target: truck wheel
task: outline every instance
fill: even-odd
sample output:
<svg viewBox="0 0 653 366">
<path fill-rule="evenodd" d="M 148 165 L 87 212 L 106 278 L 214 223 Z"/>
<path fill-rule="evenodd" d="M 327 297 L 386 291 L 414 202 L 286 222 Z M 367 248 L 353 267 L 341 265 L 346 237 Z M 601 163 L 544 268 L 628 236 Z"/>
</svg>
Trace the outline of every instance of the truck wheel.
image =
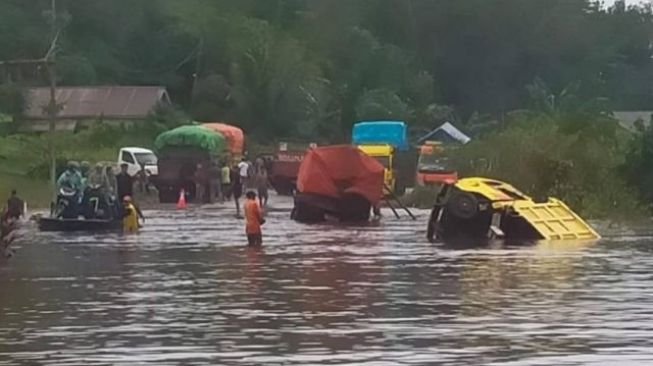
<svg viewBox="0 0 653 366">
<path fill-rule="evenodd" d="M 437 213 L 439 209 L 434 208 L 431 213 L 430 217 L 429 218 L 427 229 L 427 239 L 430 243 L 434 243 L 436 238 L 436 227 Z"/>
<path fill-rule="evenodd" d="M 458 218 L 463 219 L 470 219 L 476 216 L 479 210 L 478 205 L 478 200 L 473 194 L 465 192 L 454 192 L 448 199 L 446 205 L 448 212 L 452 215 Z"/>
</svg>

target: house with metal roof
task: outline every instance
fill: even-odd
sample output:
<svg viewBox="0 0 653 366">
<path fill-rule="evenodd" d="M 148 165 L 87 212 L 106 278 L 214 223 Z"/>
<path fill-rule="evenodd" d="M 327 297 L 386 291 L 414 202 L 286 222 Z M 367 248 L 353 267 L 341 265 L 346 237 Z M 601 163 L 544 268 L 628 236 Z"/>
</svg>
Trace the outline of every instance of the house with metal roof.
<svg viewBox="0 0 653 366">
<path fill-rule="evenodd" d="M 444 143 L 455 143 L 466 144 L 471 141 L 471 138 L 465 134 L 449 122 L 445 122 L 445 123 L 421 137 L 417 141 L 418 145 L 424 143 L 427 141 L 436 141 Z"/>
<path fill-rule="evenodd" d="M 637 111 L 614 111 L 613 114 L 614 118 L 616 119 L 621 127 L 629 131 L 633 132 L 637 131 L 637 124 L 641 124 L 643 126 L 649 126 L 653 117 L 653 111 L 649 110 L 641 110 Z"/>
<path fill-rule="evenodd" d="M 93 87 L 61 87 L 56 89 L 56 102 L 60 109 L 57 115 L 56 130 L 73 130 L 87 127 L 100 123 L 111 125 L 130 125 L 143 120 L 159 106 L 171 104 L 170 99 L 165 87 L 157 86 L 97 86 Z M 49 127 L 47 108 L 50 101 L 50 89 L 46 87 L 25 88 L 24 93 L 26 104 L 26 109 L 20 121 L 19 129 L 25 131 L 47 131 Z"/>
</svg>

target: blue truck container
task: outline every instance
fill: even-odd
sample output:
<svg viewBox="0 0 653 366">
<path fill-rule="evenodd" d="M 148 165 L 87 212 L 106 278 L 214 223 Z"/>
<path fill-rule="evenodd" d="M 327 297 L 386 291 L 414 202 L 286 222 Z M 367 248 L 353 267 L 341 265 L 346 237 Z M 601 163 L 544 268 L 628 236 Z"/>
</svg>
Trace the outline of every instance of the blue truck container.
<svg viewBox="0 0 653 366">
<path fill-rule="evenodd" d="M 352 135 L 352 143 L 356 145 L 387 144 L 392 145 L 395 149 L 406 152 L 409 148 L 406 123 L 399 121 L 367 121 L 354 124 Z"/>
</svg>

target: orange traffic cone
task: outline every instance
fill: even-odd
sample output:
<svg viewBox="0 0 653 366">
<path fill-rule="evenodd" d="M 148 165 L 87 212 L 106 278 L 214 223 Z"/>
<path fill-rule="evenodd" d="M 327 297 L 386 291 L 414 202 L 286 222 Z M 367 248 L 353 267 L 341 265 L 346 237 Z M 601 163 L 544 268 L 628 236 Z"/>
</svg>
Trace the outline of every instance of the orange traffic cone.
<svg viewBox="0 0 653 366">
<path fill-rule="evenodd" d="M 187 205 L 185 194 L 185 190 L 182 188 L 180 192 L 179 197 L 177 204 L 177 209 L 185 209 Z"/>
</svg>

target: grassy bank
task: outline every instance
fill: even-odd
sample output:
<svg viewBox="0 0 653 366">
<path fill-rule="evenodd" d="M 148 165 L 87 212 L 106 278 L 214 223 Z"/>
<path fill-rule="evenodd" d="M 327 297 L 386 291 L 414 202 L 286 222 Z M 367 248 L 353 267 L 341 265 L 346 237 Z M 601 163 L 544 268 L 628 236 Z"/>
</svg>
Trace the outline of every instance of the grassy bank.
<svg viewBox="0 0 653 366">
<path fill-rule="evenodd" d="M 47 145 L 47 141 L 42 137 L 34 135 L 13 135 L 0 138 L 0 200 L 8 197 L 12 189 L 17 189 L 20 197 L 26 200 L 30 208 L 45 208 L 49 206 L 51 190 L 49 184 L 49 163 Z M 86 160 L 91 162 L 104 161 L 112 161 L 116 159 L 117 149 L 110 147 L 97 146 L 88 138 L 90 133 L 76 135 L 68 133 L 59 133 L 55 138 L 54 142 L 57 149 L 57 161 L 61 164 L 68 160 Z"/>
<path fill-rule="evenodd" d="M 37 180 L 23 176 L 4 173 L 0 173 L 0 198 L 2 199 L 3 205 L 5 199 L 9 196 L 12 189 L 16 189 L 18 192 L 20 197 L 26 200 L 30 209 L 39 208 L 45 208 L 49 207 L 50 197 L 49 185 L 47 181 L 41 180 Z"/>
</svg>

